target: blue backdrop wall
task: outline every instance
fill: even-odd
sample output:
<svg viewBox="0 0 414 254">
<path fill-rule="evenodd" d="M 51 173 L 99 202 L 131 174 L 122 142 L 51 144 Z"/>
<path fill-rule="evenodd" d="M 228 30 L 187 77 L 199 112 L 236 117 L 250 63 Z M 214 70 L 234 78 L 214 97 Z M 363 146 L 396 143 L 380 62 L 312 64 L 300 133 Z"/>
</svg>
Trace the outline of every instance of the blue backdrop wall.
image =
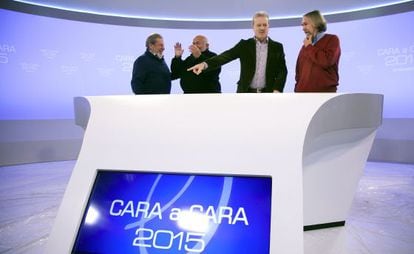
<svg viewBox="0 0 414 254">
<path fill-rule="evenodd" d="M 73 96 L 131 94 L 130 83 L 133 62 L 145 49 L 145 39 L 150 33 L 157 32 L 163 34 L 166 48 L 165 57 L 168 64 L 173 56 L 173 44 L 178 41 L 187 47 L 194 36 L 201 33 L 209 38 L 211 50 L 219 53 L 231 47 L 242 38 L 252 37 L 252 29 L 218 30 L 206 30 L 155 28 L 146 28 L 101 24 L 67 20 L 39 16 L 0 9 L 2 27 L 0 35 L 0 120 L 23 119 L 73 119 Z M 414 118 L 414 34 L 411 27 L 414 22 L 414 11 L 380 17 L 328 24 L 328 32 L 336 34 L 340 37 L 342 49 L 339 92 L 361 92 L 380 93 L 385 95 L 384 118 Z M 297 55 L 302 43 L 303 33 L 299 24 L 295 27 L 274 27 L 270 29 L 270 37 L 284 44 L 289 73 L 285 92 L 292 92 L 294 85 L 294 71 Z M 224 93 L 234 93 L 239 72 L 239 62 L 234 62 L 223 67 L 221 78 Z M 178 83 L 174 82 L 173 93 L 182 93 Z"/>
</svg>

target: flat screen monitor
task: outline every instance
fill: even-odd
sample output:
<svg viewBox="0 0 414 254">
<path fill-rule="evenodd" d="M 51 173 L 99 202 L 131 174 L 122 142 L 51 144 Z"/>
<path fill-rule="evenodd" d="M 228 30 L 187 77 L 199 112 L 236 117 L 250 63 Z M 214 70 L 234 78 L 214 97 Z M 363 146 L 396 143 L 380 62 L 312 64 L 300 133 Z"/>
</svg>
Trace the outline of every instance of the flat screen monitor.
<svg viewBox="0 0 414 254">
<path fill-rule="evenodd" d="M 224 254 L 241 253 L 270 254 L 272 176 L 254 176 L 178 173 L 171 173 L 140 171 L 98 170 L 72 249 L 72 253 L 142 253 L 146 254 L 203 253 Z"/>
</svg>

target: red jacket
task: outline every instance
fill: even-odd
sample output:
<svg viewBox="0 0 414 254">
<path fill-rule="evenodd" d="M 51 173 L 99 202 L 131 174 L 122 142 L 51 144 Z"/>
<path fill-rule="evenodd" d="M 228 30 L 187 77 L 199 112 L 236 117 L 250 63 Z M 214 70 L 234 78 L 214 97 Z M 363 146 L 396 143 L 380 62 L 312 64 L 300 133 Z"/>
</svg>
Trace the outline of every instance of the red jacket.
<svg viewBox="0 0 414 254">
<path fill-rule="evenodd" d="M 296 78 L 295 92 L 336 92 L 339 81 L 338 68 L 341 51 L 338 36 L 330 34 L 325 34 L 314 46 L 310 45 L 307 47 L 302 46 L 302 47 L 299 53 L 296 65 L 296 73 L 295 80 Z"/>
</svg>

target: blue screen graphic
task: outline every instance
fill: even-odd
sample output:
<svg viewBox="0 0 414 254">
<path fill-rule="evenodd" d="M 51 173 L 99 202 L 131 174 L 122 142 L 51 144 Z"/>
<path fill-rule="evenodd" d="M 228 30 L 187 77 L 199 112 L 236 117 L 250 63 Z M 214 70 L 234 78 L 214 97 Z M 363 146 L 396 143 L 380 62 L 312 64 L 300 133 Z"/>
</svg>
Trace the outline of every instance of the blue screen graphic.
<svg viewBox="0 0 414 254">
<path fill-rule="evenodd" d="M 137 253 L 146 254 L 169 253 L 205 253 L 220 254 L 245 253 L 266 254 L 270 252 L 271 207 L 272 177 L 252 176 L 183 174 L 113 171 L 99 170 L 93 186 L 81 225 L 73 248 L 72 253 Z"/>
</svg>

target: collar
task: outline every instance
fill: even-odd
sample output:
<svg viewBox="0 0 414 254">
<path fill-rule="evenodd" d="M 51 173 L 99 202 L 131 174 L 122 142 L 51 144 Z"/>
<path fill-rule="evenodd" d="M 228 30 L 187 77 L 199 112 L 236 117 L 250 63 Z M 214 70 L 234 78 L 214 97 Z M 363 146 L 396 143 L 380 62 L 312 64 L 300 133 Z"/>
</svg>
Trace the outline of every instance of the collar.
<svg viewBox="0 0 414 254">
<path fill-rule="evenodd" d="M 315 45 L 325 34 L 325 32 L 321 32 L 317 34 L 316 35 L 313 39 L 312 41 L 312 45 Z"/>
<path fill-rule="evenodd" d="M 158 59 L 162 60 L 163 59 L 163 55 L 161 54 L 155 53 L 148 49 L 147 52 L 152 55 Z"/>
<path fill-rule="evenodd" d="M 262 43 L 267 44 L 269 40 L 269 37 L 267 36 L 264 41 L 265 42 L 262 42 L 255 37 L 254 38 L 255 42 L 258 43 Z"/>
</svg>

